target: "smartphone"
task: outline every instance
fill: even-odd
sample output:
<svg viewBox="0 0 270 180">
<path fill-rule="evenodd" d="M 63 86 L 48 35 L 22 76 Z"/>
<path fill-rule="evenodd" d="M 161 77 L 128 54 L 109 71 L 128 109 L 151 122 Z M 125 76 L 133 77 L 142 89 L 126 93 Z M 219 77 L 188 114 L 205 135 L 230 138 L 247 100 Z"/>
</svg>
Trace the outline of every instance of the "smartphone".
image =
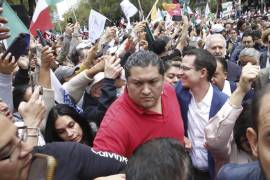
<svg viewBox="0 0 270 180">
<path fill-rule="evenodd" d="M 182 21 L 182 16 L 178 15 L 174 15 L 172 18 L 172 21 Z"/>
<path fill-rule="evenodd" d="M 148 42 L 148 46 L 149 50 L 153 50 L 154 40 L 154 38 L 147 22 L 146 24 L 145 30 L 146 34 L 146 41 Z"/>
<path fill-rule="evenodd" d="M 73 24 L 73 20 L 70 16 L 67 21 L 67 23 L 69 23 Z"/>
<path fill-rule="evenodd" d="M 19 61 L 18 60 L 21 55 L 27 55 L 28 53 L 29 46 L 30 40 L 30 34 L 26 33 L 20 33 L 18 37 L 15 38 L 4 54 L 2 59 L 3 59 L 8 55 L 6 54 L 11 53 L 11 55 L 15 57 L 15 61 Z M 10 59 L 11 61 L 11 58 Z"/>
<path fill-rule="evenodd" d="M 43 154 L 35 153 L 33 156 L 33 158 L 30 167 L 28 176 L 28 180 L 52 180 L 54 179 L 57 163 L 55 158 L 51 156 Z"/>
<path fill-rule="evenodd" d="M 47 44 L 46 40 L 43 38 L 43 34 L 40 29 L 36 29 L 37 34 L 41 44 L 42 44 L 42 45 L 44 48 Z"/>
</svg>

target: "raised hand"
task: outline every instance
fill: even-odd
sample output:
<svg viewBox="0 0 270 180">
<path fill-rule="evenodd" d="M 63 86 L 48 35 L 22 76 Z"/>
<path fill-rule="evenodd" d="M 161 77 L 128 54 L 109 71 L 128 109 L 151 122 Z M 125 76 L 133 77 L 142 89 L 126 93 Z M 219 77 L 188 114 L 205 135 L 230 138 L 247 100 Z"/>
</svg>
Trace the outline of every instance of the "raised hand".
<svg viewBox="0 0 270 180">
<path fill-rule="evenodd" d="M 120 64 L 120 58 L 116 58 L 115 56 L 107 56 L 105 59 L 105 63 L 104 74 L 105 78 L 116 79 L 118 77 L 122 70 L 123 69 Z"/>
<path fill-rule="evenodd" d="M 53 52 L 49 46 L 47 46 L 43 48 L 41 54 L 41 68 L 48 70 L 49 70 L 52 64 L 55 59 Z"/>
<path fill-rule="evenodd" d="M 65 33 L 69 36 L 71 37 L 74 30 L 74 25 L 70 23 L 68 24 L 67 25 L 65 29 Z"/>
<path fill-rule="evenodd" d="M 12 73 L 16 67 L 17 65 L 16 60 L 15 62 L 15 58 L 13 55 L 11 58 L 11 53 L 8 53 L 6 57 L 4 58 L 3 59 L 3 54 L 0 54 L 0 73 L 7 74 L 12 74 Z"/>
<path fill-rule="evenodd" d="M 28 102 L 21 102 L 18 109 L 19 112 L 23 118 L 26 126 L 29 127 L 36 128 L 40 126 L 41 122 L 45 116 L 45 112 L 46 110 L 44 102 L 42 99 L 41 94 L 40 96 L 41 87 L 36 87 L 38 88 L 35 88 L 34 92 Z"/>
<path fill-rule="evenodd" d="M 252 84 L 255 80 L 259 74 L 260 70 L 260 67 L 257 65 L 252 65 L 250 62 L 242 68 L 242 72 L 240 78 L 239 84 L 238 85 L 242 92 L 246 92 L 245 93 L 250 90 Z"/>
</svg>

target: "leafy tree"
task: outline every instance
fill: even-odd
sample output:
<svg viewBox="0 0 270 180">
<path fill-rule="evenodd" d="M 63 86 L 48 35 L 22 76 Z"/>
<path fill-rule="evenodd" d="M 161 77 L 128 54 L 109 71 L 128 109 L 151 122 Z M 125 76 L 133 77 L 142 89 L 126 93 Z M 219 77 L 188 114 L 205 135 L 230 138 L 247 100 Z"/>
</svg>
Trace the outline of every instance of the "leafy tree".
<svg viewBox="0 0 270 180">
<path fill-rule="evenodd" d="M 117 0 L 81 0 L 77 8 L 75 8 L 75 12 L 77 19 L 81 24 L 86 25 L 88 24 L 88 20 L 91 8 L 92 9 L 94 9 L 102 14 L 115 23 L 119 21 L 121 17 L 125 17 L 121 9 L 120 4 L 121 1 Z M 156 0 L 141 0 L 141 3 L 145 18 L 147 16 Z M 69 10 L 64 16 L 65 19 L 68 19 L 70 17 L 74 17 L 72 10 Z M 160 0 L 158 4 L 158 7 L 162 8 L 162 3 L 165 2 L 171 2 L 171 0 Z M 132 2 L 139 10 L 139 7 L 138 0 L 130 0 L 131 4 Z M 133 18 L 132 16 L 132 20 L 139 20 L 139 14 L 137 13 Z M 63 22 L 60 24 L 64 25 L 67 23 Z"/>
</svg>

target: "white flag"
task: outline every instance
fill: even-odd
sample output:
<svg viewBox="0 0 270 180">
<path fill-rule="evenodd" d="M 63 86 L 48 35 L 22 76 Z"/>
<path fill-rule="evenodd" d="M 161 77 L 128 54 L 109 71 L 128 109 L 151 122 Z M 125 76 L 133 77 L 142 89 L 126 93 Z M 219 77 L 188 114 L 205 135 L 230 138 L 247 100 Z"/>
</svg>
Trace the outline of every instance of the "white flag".
<svg viewBox="0 0 270 180">
<path fill-rule="evenodd" d="M 120 4 L 121 7 L 123 12 L 124 12 L 125 15 L 127 19 L 128 19 L 133 16 L 138 12 L 138 9 L 130 2 L 128 1 L 130 0 L 123 0 Z"/>
<path fill-rule="evenodd" d="M 96 11 L 92 9 L 90 13 L 89 20 L 89 40 L 94 43 L 102 34 L 104 30 L 105 24 L 107 18 L 103 15 Z"/>
<path fill-rule="evenodd" d="M 205 16 L 207 19 L 210 13 L 210 9 L 208 3 L 206 5 L 205 12 Z"/>
</svg>

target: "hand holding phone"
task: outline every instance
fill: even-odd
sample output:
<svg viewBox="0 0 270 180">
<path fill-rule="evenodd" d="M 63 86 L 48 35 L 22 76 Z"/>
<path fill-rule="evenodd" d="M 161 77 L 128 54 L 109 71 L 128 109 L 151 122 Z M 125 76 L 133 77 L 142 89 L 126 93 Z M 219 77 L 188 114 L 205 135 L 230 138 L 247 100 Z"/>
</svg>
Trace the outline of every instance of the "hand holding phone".
<svg viewBox="0 0 270 180">
<path fill-rule="evenodd" d="M 46 40 L 43 38 L 43 34 L 40 29 L 36 29 L 37 34 L 41 44 L 42 44 L 42 45 L 44 48 L 47 44 Z"/>
<path fill-rule="evenodd" d="M 8 53 L 4 59 L 3 54 L 0 55 L 0 73 L 5 74 L 12 74 L 14 70 L 17 66 L 17 62 L 16 64 L 15 60 L 14 56 L 13 58 L 10 52 L 9 55 Z"/>
<path fill-rule="evenodd" d="M 18 37 L 14 39 L 14 40 L 8 48 L 7 50 L 2 57 L 3 60 L 9 53 L 11 54 L 10 59 L 10 61 L 12 56 L 16 57 L 15 58 L 16 63 L 17 62 L 20 56 L 23 55 L 27 55 L 28 53 L 29 44 L 30 40 L 30 35 L 26 33 L 20 33 Z"/>
</svg>

